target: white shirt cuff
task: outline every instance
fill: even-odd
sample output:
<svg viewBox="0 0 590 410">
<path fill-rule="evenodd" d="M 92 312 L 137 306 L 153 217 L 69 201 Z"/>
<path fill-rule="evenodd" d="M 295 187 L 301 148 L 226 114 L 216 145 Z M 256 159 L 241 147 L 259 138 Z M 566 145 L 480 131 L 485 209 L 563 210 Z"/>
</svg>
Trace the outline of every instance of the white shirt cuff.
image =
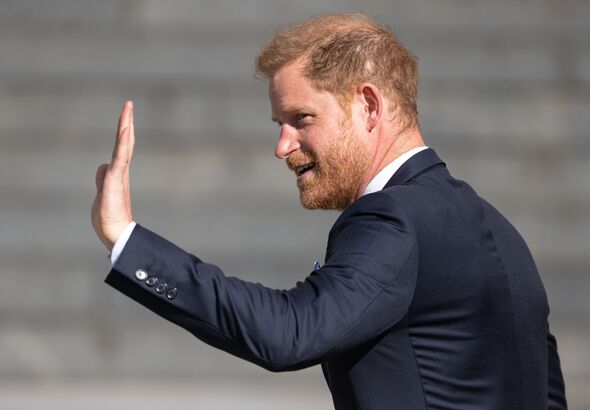
<svg viewBox="0 0 590 410">
<path fill-rule="evenodd" d="M 127 226 L 121 234 L 114 245 L 110 255 L 111 263 L 114 266 L 122 252 L 132 233 L 136 225 L 136 222 L 132 221 Z"/>
</svg>

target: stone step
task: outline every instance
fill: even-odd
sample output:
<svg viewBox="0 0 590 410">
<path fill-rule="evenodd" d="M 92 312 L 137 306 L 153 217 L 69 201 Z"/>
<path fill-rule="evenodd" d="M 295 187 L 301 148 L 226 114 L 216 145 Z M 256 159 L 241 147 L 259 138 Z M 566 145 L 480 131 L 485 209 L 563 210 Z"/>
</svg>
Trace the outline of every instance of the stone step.
<svg viewBox="0 0 590 410">
<path fill-rule="evenodd" d="M 119 21 L 124 14 L 128 2 L 123 0 L 107 0 L 97 3 L 87 0 L 78 1 L 62 0 L 58 0 L 52 5 L 42 1 L 23 2 L 16 0 L 7 0 L 3 4 L 0 14 L 0 19 L 4 22 L 13 22 L 28 23 L 32 25 L 42 22 L 51 21 L 71 22 L 80 20 L 87 21 Z"/>
<path fill-rule="evenodd" d="M 0 337 L 0 380 L 5 380 L 9 376 L 15 380 L 47 377 L 48 373 L 58 377 L 171 377 L 237 375 L 250 375 L 254 377 L 268 372 L 258 366 L 205 344 L 185 330 L 144 309 L 136 312 L 137 322 L 132 315 L 123 315 L 122 320 L 110 321 L 51 321 L 28 323 L 24 321 L 6 320 L 2 327 L 3 331 Z M 320 369 L 309 369 L 315 372 Z"/>
<path fill-rule="evenodd" d="M 478 140 L 493 139 L 494 143 L 522 145 L 526 140 L 531 146 L 550 144 L 566 144 L 585 145 L 580 140 L 587 140 L 589 135 L 584 118 L 590 110 L 590 95 L 577 99 L 567 95 L 539 95 L 534 92 L 515 95 L 509 93 L 495 98 L 485 97 L 481 95 L 455 93 L 427 94 L 420 99 L 420 114 L 423 136 L 433 139 L 439 134 L 447 135 L 458 134 L 466 139 L 470 138 Z"/>
<path fill-rule="evenodd" d="M 198 210 L 198 206 L 192 209 L 181 205 L 168 207 L 164 204 L 135 204 L 135 218 L 144 225 L 158 232 L 171 233 L 182 243 L 188 242 L 197 249 L 205 250 L 222 246 L 229 251 L 268 248 L 268 252 L 287 249 L 289 245 L 323 250 L 323 244 L 330 226 L 335 218 L 333 214 L 311 213 L 307 217 L 302 209 L 286 213 L 280 210 L 269 212 L 265 216 L 262 212 L 239 213 L 239 198 L 235 198 L 236 207 L 223 209 L 218 212 Z M 2 226 L 0 246 L 8 251 L 45 248 L 55 252 L 64 252 L 73 245 L 85 249 L 98 246 L 89 222 L 90 194 L 87 206 L 66 212 L 59 210 L 9 210 L 1 212 Z M 556 257 L 587 260 L 585 241 L 590 222 L 583 210 L 578 210 L 575 215 L 559 214 L 559 210 L 543 206 L 534 210 L 526 207 L 504 209 L 505 204 L 494 204 L 508 217 L 526 239 L 534 253 L 542 253 Z M 320 246 L 310 246 L 309 238 L 320 235 Z M 194 235 L 204 231 L 207 235 Z M 286 243 L 285 238 L 294 238 Z"/>
<path fill-rule="evenodd" d="M 237 212 L 264 212 L 285 210 L 303 215 L 314 214 L 301 211 L 293 175 L 282 162 L 257 147 L 224 147 L 195 144 L 194 151 L 179 153 L 161 153 L 143 152 L 143 148 L 138 144 L 131 175 L 133 194 L 138 206 L 152 212 L 170 205 L 175 212 L 193 214 L 195 207 L 206 210 L 221 209 Z M 587 190 L 580 189 L 580 176 L 590 175 L 590 165 L 584 156 L 572 157 L 567 153 L 543 154 L 536 157 L 533 149 L 531 156 L 525 151 L 514 152 L 510 157 L 487 152 L 456 153 L 447 149 L 435 147 L 455 178 L 466 180 L 482 197 L 509 212 L 525 211 L 533 215 L 544 215 L 547 210 L 568 210 L 562 218 L 574 218 L 585 213 L 590 196 Z M 62 153 L 54 151 L 45 153 L 0 153 L 0 186 L 6 194 L 1 197 L 2 213 L 21 210 L 40 211 L 80 211 L 81 207 L 87 209 L 94 196 L 94 177 L 97 164 L 109 160 L 112 141 L 104 141 L 102 152 Z"/>
<path fill-rule="evenodd" d="M 129 378 L 103 379 L 98 378 L 72 379 L 53 378 L 40 383 L 34 380 L 28 381 L 10 381 L 0 384 L 0 395 L 3 399 L 0 410 L 37 410 L 41 408 L 48 410 L 76 410 L 82 408 L 88 410 L 159 410 L 163 408 L 173 408 L 177 410 L 211 409 L 220 410 L 325 410 L 333 407 L 325 382 L 319 375 L 305 374 L 301 371 L 296 373 L 260 375 L 256 377 L 246 376 L 236 376 L 185 378 L 133 377 Z M 568 376 L 566 385 L 569 408 L 577 410 L 590 410 L 590 392 L 588 386 L 590 378 L 586 377 Z"/>
<path fill-rule="evenodd" d="M 315 369 L 314 373 L 303 371 L 291 373 L 233 376 L 229 375 L 182 378 L 149 377 L 112 378 L 58 379 L 45 380 L 41 383 L 33 381 L 10 381 L 0 384 L 0 394 L 3 399 L 0 405 L 0 410 L 37 410 L 41 408 L 48 410 L 75 410 L 79 409 L 94 410 L 156 410 L 172 408 L 179 410 L 209 409 L 222 410 L 325 410 L 333 407 L 330 394 L 319 371 Z"/>
<path fill-rule="evenodd" d="M 264 0 L 253 0 L 243 3 L 226 0 L 213 4 L 205 0 L 194 1 L 172 0 L 165 5 L 158 1 L 146 0 L 131 2 L 116 0 L 105 1 L 98 5 L 89 0 L 81 1 L 58 0 L 49 5 L 44 2 L 30 2 L 6 1 L 0 14 L 0 21 L 35 23 L 50 21 L 69 22 L 107 22 L 132 23 L 153 26 L 204 26 L 208 28 L 219 26 L 230 27 L 241 24 L 247 24 L 252 26 L 284 24 L 289 21 L 305 18 L 322 12 L 359 10 L 378 17 L 380 21 L 406 26 L 466 27 L 475 31 L 501 27 L 506 29 L 515 28 L 574 29 L 587 27 L 584 17 L 590 14 L 588 3 L 572 0 L 563 1 L 558 5 L 549 0 L 537 0 L 521 4 L 506 0 L 491 3 L 481 0 L 471 2 L 467 5 L 451 1 L 422 0 L 411 2 L 380 0 L 357 1 L 317 0 L 305 0 L 297 4 L 268 2 Z"/>
<path fill-rule="evenodd" d="M 203 141 L 241 142 L 263 147 L 271 156 L 279 130 L 270 120 L 270 109 L 265 84 L 253 80 L 250 84 L 234 91 L 217 93 L 203 92 L 169 94 L 150 88 L 125 95 L 116 89 L 112 92 L 60 93 L 58 89 L 22 92 L 17 88 L 0 90 L 0 121 L 2 128 L 0 147 L 12 150 L 35 150 L 37 144 L 50 150 L 81 150 L 99 148 L 100 141 L 110 150 L 119 113 L 124 99 L 131 98 L 135 100 L 138 147 L 156 151 L 167 150 L 166 145 L 196 150 Z M 569 146 L 587 148 L 588 132 L 585 119 L 590 109 L 590 91 L 569 94 L 552 90 L 542 91 L 531 89 L 520 93 L 492 94 L 485 96 L 474 90 L 461 89 L 424 90 L 419 102 L 422 131 L 426 139 L 434 142 L 447 139 L 472 145 L 476 143 L 492 146 L 565 149 Z"/>
<path fill-rule="evenodd" d="M 237 93 L 179 95 L 157 92 L 152 94 L 149 89 L 140 93 L 124 95 L 114 89 L 112 93 L 64 94 L 57 93 L 37 94 L 24 94 L 17 91 L 0 95 L 0 119 L 3 128 L 20 132 L 44 133 L 57 132 L 55 137 L 48 134 L 48 138 L 58 138 L 61 132 L 71 133 L 75 130 L 82 134 L 91 133 L 96 134 L 96 130 L 100 130 L 105 138 L 112 140 L 122 105 L 125 99 L 133 99 L 137 105 L 135 115 L 138 135 L 142 135 L 143 130 L 151 130 L 155 138 L 164 139 L 170 134 L 187 134 L 196 139 L 203 135 L 240 138 L 244 137 L 276 135 L 276 128 L 270 120 L 270 113 L 265 84 L 251 80 L 256 89 L 249 90 L 241 95 Z"/>
<path fill-rule="evenodd" d="M 109 24 L 72 24 L 62 23 L 27 25 L 17 22 L 0 26 L 0 46 L 4 52 L 0 66 L 0 74 L 23 75 L 41 74 L 64 75 L 94 74 L 100 77 L 170 78 L 196 75 L 215 81 L 252 78 L 254 57 L 270 38 L 275 26 L 267 24 L 247 26 L 244 21 L 233 28 L 207 30 L 195 23 L 191 28 L 152 27 L 140 23 L 121 24 L 116 21 Z M 532 81 L 564 78 L 584 81 L 588 78 L 585 70 L 590 49 L 582 39 L 590 34 L 589 27 L 577 30 L 570 25 L 565 32 L 537 29 L 476 30 L 459 27 L 400 28 L 401 36 L 420 61 L 422 77 L 428 79 L 494 79 Z M 564 58 L 571 63 L 564 66 Z"/>
</svg>

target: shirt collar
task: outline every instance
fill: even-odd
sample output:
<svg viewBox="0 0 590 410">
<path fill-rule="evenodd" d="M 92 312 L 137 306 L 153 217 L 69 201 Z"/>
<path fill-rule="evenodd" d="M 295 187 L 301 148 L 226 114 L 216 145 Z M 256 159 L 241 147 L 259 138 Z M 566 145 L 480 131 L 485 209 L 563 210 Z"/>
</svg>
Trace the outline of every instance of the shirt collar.
<svg viewBox="0 0 590 410">
<path fill-rule="evenodd" d="M 379 191 L 383 189 L 383 188 L 395 173 L 402 165 L 414 155 L 428 148 L 427 146 L 420 146 L 412 149 L 399 156 L 380 171 L 369 183 L 361 196 Z"/>
</svg>

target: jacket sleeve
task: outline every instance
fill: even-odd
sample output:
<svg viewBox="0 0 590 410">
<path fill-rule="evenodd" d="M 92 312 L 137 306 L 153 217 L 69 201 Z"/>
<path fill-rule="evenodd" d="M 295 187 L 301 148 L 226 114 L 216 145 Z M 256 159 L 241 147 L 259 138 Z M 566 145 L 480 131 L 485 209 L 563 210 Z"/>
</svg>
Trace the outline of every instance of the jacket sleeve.
<svg viewBox="0 0 590 410">
<path fill-rule="evenodd" d="M 417 249 L 414 232 L 403 210 L 384 194 L 375 193 L 356 200 L 340 217 L 330 232 L 325 264 L 289 290 L 273 289 L 225 275 L 217 266 L 206 263 L 139 225 L 134 230 L 120 257 L 106 279 L 107 283 L 166 319 L 184 328 L 204 342 L 273 371 L 296 370 L 323 362 L 331 356 L 347 350 L 375 337 L 397 323 L 406 313 L 413 295 L 417 271 Z M 145 276 L 156 278 L 161 286 L 149 286 Z"/>
<path fill-rule="evenodd" d="M 557 350 L 557 346 L 556 339 L 548 329 L 547 345 L 548 361 L 548 410 L 563 410 L 567 409 L 567 405 L 565 393 L 565 386 L 561 369 L 560 362 Z"/>
</svg>

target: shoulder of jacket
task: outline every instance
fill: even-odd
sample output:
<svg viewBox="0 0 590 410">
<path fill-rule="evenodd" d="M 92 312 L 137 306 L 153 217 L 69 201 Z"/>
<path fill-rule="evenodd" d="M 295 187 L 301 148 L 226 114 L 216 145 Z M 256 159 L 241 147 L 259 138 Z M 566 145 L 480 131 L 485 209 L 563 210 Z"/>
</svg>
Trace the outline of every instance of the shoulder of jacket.
<svg viewBox="0 0 590 410">
<path fill-rule="evenodd" d="M 384 221 L 410 221 L 409 213 L 405 210 L 409 204 L 403 195 L 399 195 L 400 189 L 388 189 L 379 191 L 365 195 L 359 198 L 346 208 L 338 218 L 332 227 L 331 233 L 336 230 L 341 226 L 353 221 L 359 221 L 367 218 L 380 219 Z"/>
</svg>

